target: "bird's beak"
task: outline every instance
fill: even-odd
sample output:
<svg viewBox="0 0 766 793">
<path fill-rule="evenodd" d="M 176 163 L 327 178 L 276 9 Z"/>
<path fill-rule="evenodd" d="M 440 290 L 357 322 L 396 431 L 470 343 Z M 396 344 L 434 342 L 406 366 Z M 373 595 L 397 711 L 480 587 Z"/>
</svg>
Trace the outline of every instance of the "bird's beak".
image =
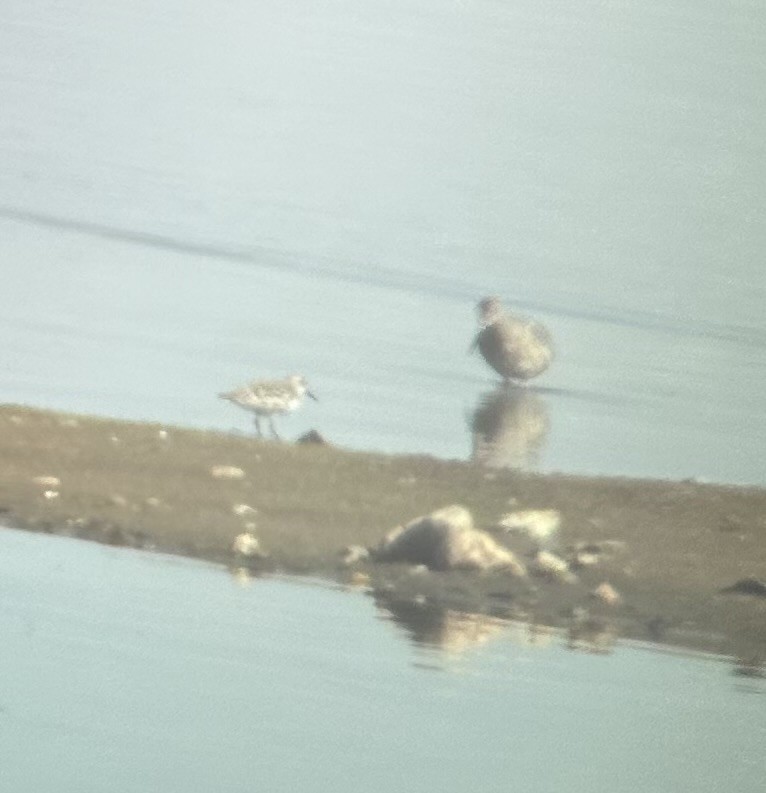
<svg viewBox="0 0 766 793">
<path fill-rule="evenodd" d="M 480 334 L 477 334 L 476 336 L 469 347 L 467 351 L 467 354 L 472 354 L 475 350 L 478 344 Z"/>
<path fill-rule="evenodd" d="M 319 401 L 317 397 L 310 391 L 306 390 L 306 395 L 315 401 Z"/>
</svg>

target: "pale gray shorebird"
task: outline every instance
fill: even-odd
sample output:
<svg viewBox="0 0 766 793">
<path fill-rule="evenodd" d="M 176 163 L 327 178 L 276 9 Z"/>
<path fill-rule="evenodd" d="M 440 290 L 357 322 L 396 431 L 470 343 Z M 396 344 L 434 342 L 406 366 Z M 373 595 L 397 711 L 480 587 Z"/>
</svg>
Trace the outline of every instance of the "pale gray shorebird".
<svg viewBox="0 0 766 793">
<path fill-rule="evenodd" d="M 228 400 L 241 407 L 254 413 L 256 430 L 260 438 L 262 435 L 259 417 L 268 416 L 272 434 L 279 439 L 273 420 L 274 414 L 282 414 L 294 411 L 300 406 L 305 395 L 318 402 L 317 397 L 308 389 L 308 385 L 304 377 L 300 375 L 292 375 L 283 379 L 255 381 L 249 384 L 228 392 L 220 393 L 219 397 Z"/>
<path fill-rule="evenodd" d="M 480 330 L 471 346 L 471 350 L 478 346 L 480 352 L 487 363 L 506 380 L 526 381 L 544 372 L 549 366 L 554 356 L 552 338 L 548 330 L 541 324 L 533 320 L 506 314 L 498 297 L 486 297 L 479 302 L 478 307 Z"/>
</svg>

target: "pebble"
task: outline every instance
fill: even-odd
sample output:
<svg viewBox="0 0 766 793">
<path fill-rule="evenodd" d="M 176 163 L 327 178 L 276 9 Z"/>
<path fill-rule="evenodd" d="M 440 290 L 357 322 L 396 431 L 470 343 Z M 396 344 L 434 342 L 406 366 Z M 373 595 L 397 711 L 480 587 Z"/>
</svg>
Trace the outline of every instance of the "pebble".
<svg viewBox="0 0 766 793">
<path fill-rule="evenodd" d="M 58 477 L 54 476 L 49 476 L 43 475 L 32 478 L 34 483 L 47 488 L 56 488 L 61 485 L 61 481 Z"/>
<path fill-rule="evenodd" d="M 59 492 L 54 490 L 46 490 L 43 494 L 44 498 L 48 500 L 55 499 L 59 497 Z"/>
<path fill-rule="evenodd" d="M 247 515 L 251 515 L 256 514 L 257 510 L 248 504 L 240 503 L 232 506 L 232 512 L 236 515 L 241 517 Z"/>
<path fill-rule="evenodd" d="M 547 551 L 541 551 L 536 554 L 534 561 L 534 570 L 540 574 L 549 576 L 565 582 L 572 582 L 577 579 L 570 571 L 569 566 L 565 560 L 558 556 Z"/>
<path fill-rule="evenodd" d="M 601 559 L 600 555 L 596 553 L 592 553 L 581 551 L 576 553 L 573 560 L 573 564 L 578 567 L 586 567 L 595 566 Z"/>
<path fill-rule="evenodd" d="M 622 599 L 620 595 L 615 588 L 607 582 L 603 582 L 592 592 L 592 596 L 600 600 L 608 605 L 616 605 L 620 603 Z"/>
<path fill-rule="evenodd" d="M 500 527 L 510 533 L 518 533 L 523 534 L 538 542 L 546 541 L 556 534 L 560 526 L 561 520 L 560 512 L 553 509 L 543 509 L 541 510 L 519 510 L 503 515 L 498 523 Z"/>
<path fill-rule="evenodd" d="M 213 478 L 218 479 L 228 479 L 235 480 L 242 479 L 246 476 L 244 470 L 235 466 L 225 465 L 217 465 L 210 468 L 210 473 Z"/>
<path fill-rule="evenodd" d="M 341 552 L 341 563 L 345 566 L 351 566 L 360 561 L 368 559 L 370 554 L 368 548 L 358 545 L 352 545 L 345 548 Z"/>
<path fill-rule="evenodd" d="M 232 544 L 232 551 L 237 554 L 250 557 L 257 555 L 262 555 L 260 548 L 260 544 L 257 538 L 251 532 L 244 532 L 236 536 Z"/>
<path fill-rule="evenodd" d="M 725 593 L 732 593 L 757 596 L 766 597 L 766 581 L 758 579 L 754 577 L 750 577 L 739 580 L 734 584 L 722 590 Z"/>
</svg>

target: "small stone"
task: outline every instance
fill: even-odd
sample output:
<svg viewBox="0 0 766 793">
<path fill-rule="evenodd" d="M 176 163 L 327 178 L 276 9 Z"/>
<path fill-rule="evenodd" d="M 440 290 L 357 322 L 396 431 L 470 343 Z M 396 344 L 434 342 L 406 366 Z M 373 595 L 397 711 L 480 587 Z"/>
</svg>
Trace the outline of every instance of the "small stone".
<svg viewBox="0 0 766 793">
<path fill-rule="evenodd" d="M 522 534 L 539 543 L 548 541 L 557 533 L 560 526 L 561 518 L 560 513 L 553 509 L 545 509 L 541 510 L 519 510 L 503 515 L 499 522 L 499 527 L 510 533 Z"/>
<path fill-rule="evenodd" d="M 611 586 L 608 582 L 602 582 L 591 594 L 592 596 L 611 606 L 619 604 L 622 599 L 620 595 L 615 588 Z"/>
<path fill-rule="evenodd" d="M 256 514 L 257 510 L 248 504 L 240 503 L 232 506 L 232 512 L 236 515 L 242 517 L 246 515 L 252 515 Z"/>
<path fill-rule="evenodd" d="M 734 584 L 723 589 L 722 592 L 756 596 L 762 597 L 766 597 L 766 581 L 758 579 L 754 577 L 750 577 L 739 580 Z"/>
<path fill-rule="evenodd" d="M 534 570 L 539 574 L 547 576 L 566 582 L 572 582 L 577 579 L 570 571 L 567 562 L 560 557 L 547 551 L 541 551 L 536 554 L 534 561 Z"/>
<path fill-rule="evenodd" d="M 582 551 L 576 554 L 573 560 L 573 564 L 578 567 L 589 567 L 597 565 L 601 558 L 599 554 Z"/>
<path fill-rule="evenodd" d="M 368 549 L 362 546 L 356 545 L 352 545 L 345 548 L 341 552 L 341 564 L 347 567 L 351 566 L 361 561 L 368 559 L 370 554 Z"/>
<path fill-rule="evenodd" d="M 312 429 L 299 437 L 296 442 L 298 444 L 303 444 L 328 445 L 328 441 L 316 429 Z"/>
<path fill-rule="evenodd" d="M 47 476 L 43 475 L 32 478 L 34 483 L 47 488 L 56 488 L 60 486 L 61 482 L 59 478 L 55 476 Z"/>
<path fill-rule="evenodd" d="M 235 480 L 242 479 L 246 476 L 244 470 L 235 466 L 225 465 L 217 465 L 210 468 L 210 473 L 213 478 L 218 479 L 226 479 Z"/>
<path fill-rule="evenodd" d="M 158 438 L 161 440 L 167 440 L 168 438 L 168 433 L 165 429 L 160 429 L 158 432 Z"/>
<path fill-rule="evenodd" d="M 239 555 L 250 557 L 263 554 L 260 549 L 260 544 L 257 538 L 251 532 L 245 532 L 237 535 L 232 544 L 232 551 Z"/>
<path fill-rule="evenodd" d="M 150 507 L 155 508 L 159 507 L 162 503 L 160 499 L 152 496 L 145 500 L 145 504 Z"/>
<path fill-rule="evenodd" d="M 111 495 L 109 500 L 114 506 L 123 507 L 127 506 L 128 502 L 124 496 L 116 494 Z"/>
<path fill-rule="evenodd" d="M 61 427 L 74 428 L 79 426 L 79 421 L 73 418 L 62 419 L 59 423 Z"/>
<path fill-rule="evenodd" d="M 43 494 L 44 498 L 48 500 L 52 500 L 59 497 L 59 492 L 54 490 L 46 490 Z"/>
<path fill-rule="evenodd" d="M 20 425 L 23 423 L 23 419 L 19 416 L 15 415 L 11 415 L 9 418 L 10 422 L 16 425 Z"/>
</svg>

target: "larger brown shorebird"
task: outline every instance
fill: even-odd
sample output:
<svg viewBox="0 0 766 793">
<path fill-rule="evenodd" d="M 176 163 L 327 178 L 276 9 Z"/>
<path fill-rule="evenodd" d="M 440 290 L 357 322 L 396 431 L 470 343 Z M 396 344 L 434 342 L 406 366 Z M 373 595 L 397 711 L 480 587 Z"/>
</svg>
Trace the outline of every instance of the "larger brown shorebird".
<svg viewBox="0 0 766 793">
<path fill-rule="evenodd" d="M 300 375 L 293 375 L 280 380 L 265 380 L 257 381 L 228 392 L 220 393 L 219 397 L 228 400 L 241 407 L 254 413 L 256 430 L 261 437 L 260 416 L 268 416 L 272 434 L 279 439 L 272 416 L 295 411 L 301 404 L 305 395 L 316 401 L 317 397 L 308 389 L 308 385 L 304 377 Z"/>
<path fill-rule="evenodd" d="M 477 347 L 488 364 L 506 380 L 525 381 L 537 376 L 548 368 L 554 356 L 551 334 L 542 324 L 532 320 L 511 315 L 505 312 L 498 297 L 486 297 L 479 302 L 478 307 L 480 329 L 470 349 Z"/>
</svg>

